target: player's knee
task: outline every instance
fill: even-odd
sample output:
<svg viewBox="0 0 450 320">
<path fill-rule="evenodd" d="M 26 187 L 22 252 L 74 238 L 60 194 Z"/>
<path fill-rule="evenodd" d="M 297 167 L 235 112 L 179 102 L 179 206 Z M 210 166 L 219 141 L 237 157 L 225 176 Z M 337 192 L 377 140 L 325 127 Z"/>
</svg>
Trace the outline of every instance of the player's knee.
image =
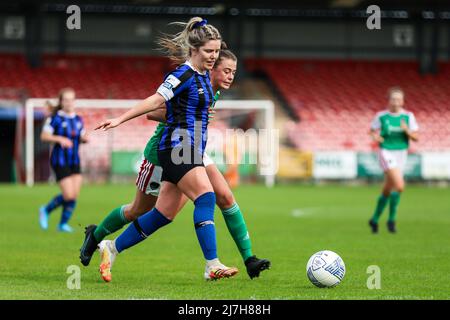
<svg viewBox="0 0 450 320">
<path fill-rule="evenodd" d="M 214 192 L 206 192 L 204 193 L 195 199 L 194 204 L 197 207 L 214 207 L 216 203 L 216 197 Z"/>
<path fill-rule="evenodd" d="M 133 207 L 133 206 L 129 204 L 125 206 L 123 210 L 124 210 L 123 213 L 125 217 L 128 221 L 132 221 L 136 220 L 139 216 L 137 212 Z"/>
<path fill-rule="evenodd" d="M 206 192 L 197 198 L 194 202 L 195 207 L 194 214 L 194 222 L 197 223 L 201 221 L 212 220 L 214 219 L 214 209 L 216 202 L 215 192 Z"/>
<path fill-rule="evenodd" d="M 386 197 L 388 197 L 389 196 L 391 192 L 391 188 L 389 187 L 384 187 L 382 191 L 382 194 Z"/>
<path fill-rule="evenodd" d="M 66 202 L 71 202 L 76 201 L 77 198 L 75 194 L 73 193 L 66 193 L 68 194 L 63 194 L 63 200 Z"/>
<path fill-rule="evenodd" d="M 172 221 L 175 219 L 178 213 L 179 212 L 161 212 L 162 215 L 166 218 Z"/>
<path fill-rule="evenodd" d="M 233 194 L 230 190 L 226 190 L 228 191 L 218 193 L 216 197 L 216 204 L 220 207 L 218 208 L 223 209 L 230 208 L 234 203 L 235 202 Z"/>
</svg>

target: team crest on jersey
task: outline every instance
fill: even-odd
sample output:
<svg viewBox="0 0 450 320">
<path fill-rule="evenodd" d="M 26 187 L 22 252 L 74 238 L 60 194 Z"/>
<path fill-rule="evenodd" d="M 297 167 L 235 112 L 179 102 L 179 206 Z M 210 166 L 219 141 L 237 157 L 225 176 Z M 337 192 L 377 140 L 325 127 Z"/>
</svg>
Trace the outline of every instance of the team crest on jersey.
<svg viewBox="0 0 450 320">
<path fill-rule="evenodd" d="M 205 94 L 204 93 L 204 89 L 203 88 L 199 88 L 198 90 L 198 94 L 201 95 Z"/>
</svg>

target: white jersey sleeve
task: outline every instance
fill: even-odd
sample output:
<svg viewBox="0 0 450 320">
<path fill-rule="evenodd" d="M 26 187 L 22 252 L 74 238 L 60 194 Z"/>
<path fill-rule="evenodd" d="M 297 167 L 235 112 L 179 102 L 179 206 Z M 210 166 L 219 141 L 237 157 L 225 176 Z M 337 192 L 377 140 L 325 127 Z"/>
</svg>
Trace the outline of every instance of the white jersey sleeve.
<svg viewBox="0 0 450 320">
<path fill-rule="evenodd" d="M 419 130 L 419 126 L 418 125 L 415 117 L 413 113 L 411 111 L 409 114 L 409 121 L 408 126 L 409 124 L 409 129 L 414 132 Z"/>
<path fill-rule="evenodd" d="M 373 130 L 377 130 L 381 128 L 381 123 L 380 119 L 381 113 L 377 113 L 373 120 L 372 121 L 370 127 Z"/>
<path fill-rule="evenodd" d="M 160 86 L 157 90 L 157 92 L 163 96 L 166 101 L 168 101 L 173 98 L 175 94 L 175 90 L 177 87 L 181 82 L 177 77 L 172 74 L 170 74 Z"/>
<path fill-rule="evenodd" d="M 52 134 L 54 133 L 54 127 L 51 125 L 52 119 L 51 117 L 48 117 L 45 122 L 43 126 L 42 131 L 47 133 Z"/>
</svg>

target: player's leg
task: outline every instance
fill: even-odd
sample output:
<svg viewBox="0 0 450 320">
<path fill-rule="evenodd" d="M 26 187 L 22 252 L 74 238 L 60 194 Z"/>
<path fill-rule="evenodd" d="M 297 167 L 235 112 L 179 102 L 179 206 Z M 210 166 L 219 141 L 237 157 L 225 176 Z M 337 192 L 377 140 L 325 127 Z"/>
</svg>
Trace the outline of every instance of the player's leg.
<svg viewBox="0 0 450 320">
<path fill-rule="evenodd" d="M 100 272 L 104 280 L 108 282 L 112 279 L 111 269 L 114 261 L 118 254 L 124 250 L 136 245 L 147 238 L 158 229 L 170 223 L 175 217 L 178 212 L 175 212 L 182 200 L 183 195 L 176 185 L 169 182 L 164 182 L 161 187 L 160 194 L 154 208 L 137 219 L 131 224 L 113 241 L 102 241 L 99 245 L 101 256 Z M 176 204 L 169 215 L 165 215 L 166 207 L 169 203 Z"/>
<path fill-rule="evenodd" d="M 252 246 L 248 230 L 242 213 L 238 205 L 235 200 L 234 196 L 225 179 L 215 164 L 204 160 L 207 174 L 216 195 L 216 203 L 221 210 L 228 229 L 237 246 L 246 266 L 248 275 L 252 278 L 259 276 L 260 272 L 270 267 L 270 261 L 266 259 L 259 259 L 252 253 Z"/>
<path fill-rule="evenodd" d="M 132 203 L 120 206 L 113 209 L 98 226 L 94 225 L 89 225 L 85 231 L 85 239 L 80 250 L 80 259 L 83 265 L 87 266 L 89 263 L 98 245 L 106 236 L 119 230 L 124 226 L 133 221 L 146 212 L 151 210 L 156 202 L 157 197 L 149 194 L 148 195 L 137 189 L 136 195 Z"/>
<path fill-rule="evenodd" d="M 390 177 L 386 171 L 384 174 L 384 182 L 383 186 L 382 191 L 377 200 L 375 210 L 372 217 L 369 222 L 370 227 L 371 226 L 373 234 L 378 232 L 378 224 L 380 217 L 382 214 L 386 206 L 389 201 L 389 197 L 392 187 L 392 183 Z"/>
<path fill-rule="evenodd" d="M 61 219 L 59 225 L 59 230 L 65 232 L 72 232 L 72 228 L 67 224 L 72 216 L 76 206 L 78 197 L 79 196 L 82 184 L 82 176 L 79 172 L 79 167 L 77 168 L 72 168 L 71 171 L 72 174 L 68 177 L 68 184 L 71 184 L 71 190 L 70 194 L 64 197 L 63 208 Z"/>
<path fill-rule="evenodd" d="M 80 250 L 80 259 L 83 265 L 87 266 L 99 243 L 108 235 L 117 231 L 130 222 L 133 221 L 146 212 L 150 211 L 154 206 L 158 196 L 161 183 L 161 175 L 162 171 L 161 167 L 153 165 L 144 159 L 141 166 L 141 169 L 136 180 L 136 194 L 132 203 L 122 205 L 113 209 L 99 225 L 89 225 L 85 231 L 85 239 Z"/>
<path fill-rule="evenodd" d="M 392 186 L 392 190 L 389 197 L 389 216 L 387 224 L 388 230 L 392 233 L 396 233 L 396 219 L 397 211 L 400 200 L 401 193 L 403 192 L 405 183 L 404 182 L 403 175 L 400 169 L 396 168 L 392 169 L 388 172 Z"/>
<path fill-rule="evenodd" d="M 216 200 L 211 183 L 204 167 L 199 165 L 186 173 L 179 181 L 177 185 L 180 190 L 190 199 L 194 202 L 194 223 L 196 234 L 206 262 L 205 272 L 204 275 L 205 279 L 210 280 L 233 276 L 238 273 L 237 268 L 224 266 L 219 260 L 217 255 L 216 232 L 214 222 L 214 211 Z"/>
<path fill-rule="evenodd" d="M 384 182 L 383 186 L 382 191 L 377 200 L 376 207 L 371 219 L 369 220 L 369 224 L 373 233 L 378 233 L 378 225 L 379 219 L 385 208 L 388 202 L 392 187 L 392 183 L 390 175 L 388 173 L 391 168 L 394 164 L 393 161 L 392 154 L 385 150 L 380 150 L 379 155 L 379 161 L 382 168 L 384 172 Z"/>
<path fill-rule="evenodd" d="M 157 197 L 150 194 L 146 194 L 139 190 L 136 190 L 136 194 L 134 199 L 132 203 L 123 205 L 116 208 L 112 210 L 104 220 L 99 224 L 94 233 L 94 237 L 98 243 L 102 241 L 106 236 L 115 232 L 119 230 L 124 226 L 130 222 L 136 220 L 140 216 L 146 212 L 150 211 L 154 206 L 156 202 Z"/>
<path fill-rule="evenodd" d="M 76 205 L 76 190 L 77 180 L 79 179 L 78 174 L 72 174 L 64 178 L 59 181 L 60 188 L 61 188 L 64 200 L 63 201 L 63 208 L 60 221 L 58 225 L 58 230 L 62 232 L 73 232 L 72 228 L 68 223 L 72 215 Z"/>
<path fill-rule="evenodd" d="M 61 192 L 51 199 L 47 204 L 40 207 L 39 210 L 39 219 L 40 227 L 44 230 L 48 230 L 48 222 L 51 212 L 60 206 L 64 204 L 64 198 L 63 193 L 68 194 L 69 190 L 65 185 L 61 186 L 60 181 L 66 177 L 70 175 L 69 169 L 65 167 L 61 168 L 61 167 L 51 167 L 54 172 Z"/>
</svg>

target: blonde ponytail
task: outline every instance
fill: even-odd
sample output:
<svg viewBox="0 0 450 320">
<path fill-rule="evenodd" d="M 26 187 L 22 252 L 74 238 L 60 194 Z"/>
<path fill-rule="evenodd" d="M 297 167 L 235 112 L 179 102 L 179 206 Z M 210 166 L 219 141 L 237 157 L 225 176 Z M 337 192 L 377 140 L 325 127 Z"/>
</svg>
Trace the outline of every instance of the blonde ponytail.
<svg viewBox="0 0 450 320">
<path fill-rule="evenodd" d="M 198 48 L 203 45 L 208 41 L 213 40 L 222 40 L 221 36 L 218 30 L 214 26 L 207 24 L 207 20 L 205 20 L 200 17 L 195 17 L 190 19 L 187 23 L 181 22 L 174 22 L 170 25 L 177 25 L 183 27 L 182 31 L 174 35 L 165 34 L 157 40 L 158 44 L 161 48 L 172 61 L 177 64 L 184 63 L 190 56 L 191 49 Z"/>
</svg>

